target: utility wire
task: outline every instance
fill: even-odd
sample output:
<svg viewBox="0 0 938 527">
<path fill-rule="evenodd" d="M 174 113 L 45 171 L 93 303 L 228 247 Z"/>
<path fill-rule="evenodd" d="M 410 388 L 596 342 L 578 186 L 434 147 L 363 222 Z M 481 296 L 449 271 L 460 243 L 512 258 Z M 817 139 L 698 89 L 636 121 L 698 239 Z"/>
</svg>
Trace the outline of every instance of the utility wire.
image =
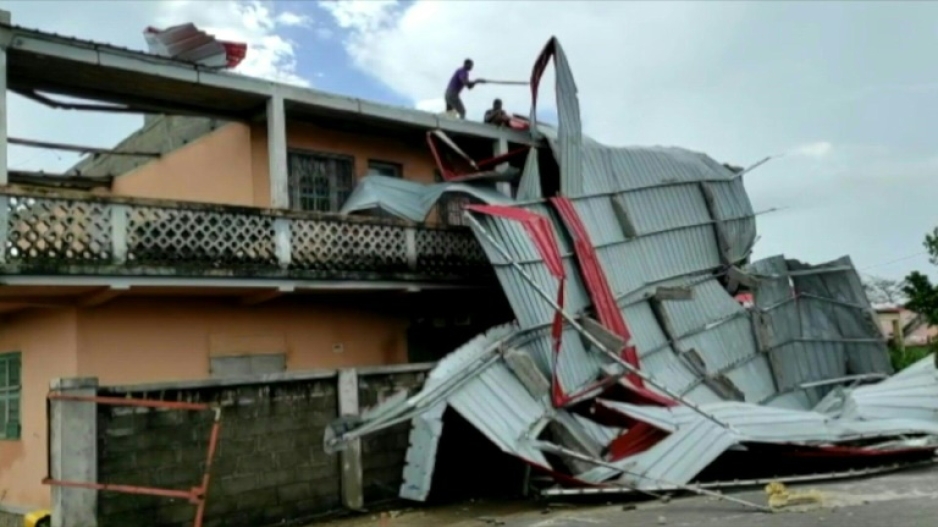
<svg viewBox="0 0 938 527">
<path fill-rule="evenodd" d="M 922 255 L 928 254 L 928 251 L 919 251 L 919 252 L 884 262 L 865 267 L 859 270 L 861 272 L 871 269 L 885 266 L 904 261 L 921 256 Z"/>
</svg>

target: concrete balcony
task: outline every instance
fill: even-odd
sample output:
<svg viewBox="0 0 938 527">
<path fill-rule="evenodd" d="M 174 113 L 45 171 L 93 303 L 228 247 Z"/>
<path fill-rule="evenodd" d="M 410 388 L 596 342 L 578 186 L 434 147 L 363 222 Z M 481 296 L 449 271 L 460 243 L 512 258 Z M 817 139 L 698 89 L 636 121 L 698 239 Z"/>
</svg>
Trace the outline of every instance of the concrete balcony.
<svg viewBox="0 0 938 527">
<path fill-rule="evenodd" d="M 280 279 L 310 281 L 394 281 L 470 283 L 485 282 L 491 275 L 491 267 L 469 229 L 438 228 L 378 219 L 264 210 L 243 207 L 92 196 L 85 194 L 0 188 L 0 240 L 4 241 L 0 253 L 0 275 L 140 277 Z"/>
</svg>

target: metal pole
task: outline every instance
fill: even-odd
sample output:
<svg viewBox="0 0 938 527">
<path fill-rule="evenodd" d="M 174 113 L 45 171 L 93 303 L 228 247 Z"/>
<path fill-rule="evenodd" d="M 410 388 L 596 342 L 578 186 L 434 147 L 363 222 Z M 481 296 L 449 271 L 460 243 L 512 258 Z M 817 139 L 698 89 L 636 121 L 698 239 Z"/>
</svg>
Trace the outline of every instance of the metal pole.
<svg viewBox="0 0 938 527">
<path fill-rule="evenodd" d="M 702 409 L 694 403 L 688 401 L 682 396 L 674 392 L 650 376 L 642 372 L 621 358 L 588 332 L 545 291 L 535 281 L 511 256 L 503 246 L 489 234 L 487 230 L 466 210 L 464 215 L 472 225 L 476 229 L 491 243 L 506 261 L 519 272 L 522 276 L 542 298 L 546 301 L 576 330 L 611 359 L 631 373 L 636 375 L 652 386 L 673 399 L 678 401 L 710 421 L 729 431 L 737 432 L 732 426 L 720 420 Z"/>
<path fill-rule="evenodd" d="M 549 443 L 541 442 L 535 442 L 535 446 L 539 449 L 557 454 L 571 457 L 600 466 L 612 469 L 632 476 L 681 489 L 700 495 L 704 495 L 740 504 L 764 512 L 775 512 L 771 508 L 713 491 L 694 486 L 679 484 L 636 473 L 630 472 L 610 463 Z M 619 483 L 623 486 L 629 486 Z"/>
</svg>

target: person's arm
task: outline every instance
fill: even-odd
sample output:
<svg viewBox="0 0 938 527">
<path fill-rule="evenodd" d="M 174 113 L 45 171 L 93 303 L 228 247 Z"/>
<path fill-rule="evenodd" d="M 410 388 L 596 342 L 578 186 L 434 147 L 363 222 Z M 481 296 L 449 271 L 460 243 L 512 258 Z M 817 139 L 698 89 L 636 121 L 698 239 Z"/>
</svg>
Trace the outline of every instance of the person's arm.
<svg viewBox="0 0 938 527">
<path fill-rule="evenodd" d="M 459 72 L 459 80 L 461 84 L 469 89 L 473 89 L 475 82 L 469 80 L 468 72 L 464 69 Z"/>
</svg>

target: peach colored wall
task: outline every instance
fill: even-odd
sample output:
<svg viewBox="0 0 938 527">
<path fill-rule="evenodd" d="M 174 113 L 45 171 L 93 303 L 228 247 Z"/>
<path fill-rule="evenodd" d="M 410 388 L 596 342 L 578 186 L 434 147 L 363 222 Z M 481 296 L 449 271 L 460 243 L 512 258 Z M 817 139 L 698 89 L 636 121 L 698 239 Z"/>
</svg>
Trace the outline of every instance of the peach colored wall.
<svg viewBox="0 0 938 527">
<path fill-rule="evenodd" d="M 246 125 L 234 123 L 229 124 L 131 172 L 116 178 L 112 186 L 112 193 L 116 195 L 250 206 L 268 206 L 269 196 L 254 197 L 255 186 L 252 171 L 251 129 Z"/>
<path fill-rule="evenodd" d="M 0 440 L 0 502 L 8 505 L 46 507 L 50 505 L 50 490 L 39 482 L 47 475 L 47 441 L 46 396 L 51 378 L 74 377 L 77 373 L 77 317 L 75 309 L 52 310 L 31 310 L 11 315 L 0 321 L 0 352 L 17 351 L 22 353 L 21 439 L 17 441 Z"/>
<path fill-rule="evenodd" d="M 258 123 L 250 126 L 233 122 L 163 157 L 115 179 L 111 192 L 117 195 L 263 207 L 269 207 L 270 197 L 266 123 Z M 427 146 L 404 143 L 392 137 L 378 137 L 327 130 L 308 123 L 288 123 L 287 131 L 288 147 L 354 156 L 356 160 L 355 169 L 358 178 L 365 176 L 369 159 L 402 164 L 405 179 L 432 184 L 435 165 Z"/>
<path fill-rule="evenodd" d="M 403 175 L 405 179 L 428 184 L 434 183 L 434 172 L 436 165 L 428 148 L 424 144 L 416 145 L 406 143 L 392 138 L 353 134 L 324 129 L 308 123 L 288 123 L 287 130 L 288 148 L 348 155 L 355 157 L 355 172 L 358 179 L 366 176 L 369 160 L 397 163 L 402 165 Z M 253 144 L 251 149 L 254 169 L 255 197 L 264 198 L 269 204 L 269 166 L 268 162 L 266 125 L 262 123 L 254 126 L 251 136 Z M 430 222 L 435 222 L 435 216 L 431 212 Z"/>
<path fill-rule="evenodd" d="M 79 376 L 97 376 L 102 384 L 115 384 L 200 379 L 209 377 L 209 354 L 231 355 L 273 351 L 286 353 L 288 370 L 299 370 L 403 363 L 407 362 L 406 335 L 407 320 L 351 309 L 328 307 L 266 304 L 258 307 L 235 307 L 232 301 L 161 299 L 119 299 L 98 308 L 83 310 L 79 313 Z M 336 344 L 342 344 L 343 352 L 333 352 Z"/>
</svg>

